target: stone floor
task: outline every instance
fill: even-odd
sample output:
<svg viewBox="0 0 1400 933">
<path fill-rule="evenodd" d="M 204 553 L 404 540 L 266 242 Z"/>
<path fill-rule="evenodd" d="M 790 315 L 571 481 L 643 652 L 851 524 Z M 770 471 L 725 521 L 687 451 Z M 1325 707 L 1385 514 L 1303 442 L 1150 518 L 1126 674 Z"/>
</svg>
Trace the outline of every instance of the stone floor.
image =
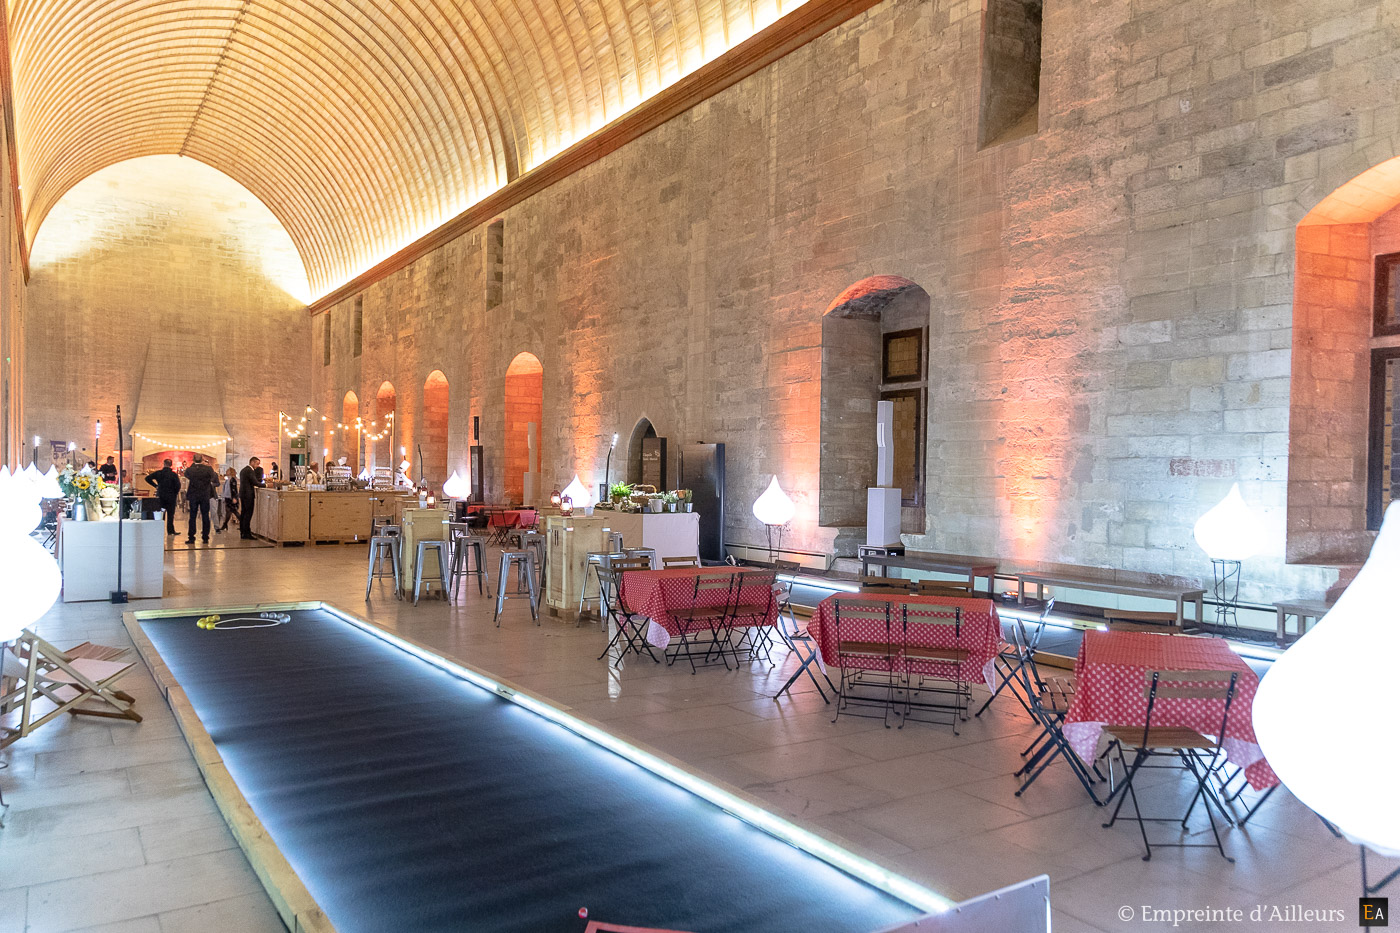
<svg viewBox="0 0 1400 933">
<path fill-rule="evenodd" d="M 165 600 L 134 603 L 133 608 L 200 607 L 273 600 L 327 600 L 550 697 L 628 737 L 649 744 L 763 800 L 800 822 L 822 829 L 955 900 L 1042 873 L 1050 874 L 1055 930 L 1065 932 L 1161 927 L 1141 922 L 1142 907 L 1183 908 L 1281 906 L 1345 909 L 1353 927 L 1360 883 L 1356 849 L 1330 836 L 1313 816 L 1283 791 L 1270 800 L 1247 828 L 1227 834 L 1233 866 L 1211 850 L 1160 850 L 1146 863 L 1133 824 L 1101 829 L 1104 815 L 1058 765 L 1020 800 L 1012 795 L 1030 723 L 1014 703 L 1000 703 L 954 736 L 946 726 L 919 724 L 887 730 L 877 721 L 833 715 L 810 688 L 778 703 L 768 698 L 791 668 L 754 665 L 741 670 L 670 668 L 634 660 L 618 673 L 596 659 L 605 641 L 596 626 L 576 627 L 545 617 L 542 626 L 532 624 L 524 601 L 509 603 L 500 630 L 491 625 L 491 600 L 472 594 L 456 607 L 434 599 L 415 608 L 380 592 L 363 602 L 364 550 L 353 546 L 296 549 L 193 549 L 168 553 Z M 0 933 L 16 931 L 276 931 L 283 927 L 219 816 L 154 684 L 143 670 L 126 681 L 146 718 L 144 724 L 65 719 L 0 752 L 0 788 L 11 805 L 0 833 Z M 126 644 L 118 608 L 105 604 L 58 605 L 39 623 L 39 634 L 63 646 L 81 640 Z M 1159 811 L 1184 806 L 1183 784 L 1160 774 L 1143 796 Z M 1306 923 L 1185 924 L 1187 929 L 1305 929 Z"/>
</svg>

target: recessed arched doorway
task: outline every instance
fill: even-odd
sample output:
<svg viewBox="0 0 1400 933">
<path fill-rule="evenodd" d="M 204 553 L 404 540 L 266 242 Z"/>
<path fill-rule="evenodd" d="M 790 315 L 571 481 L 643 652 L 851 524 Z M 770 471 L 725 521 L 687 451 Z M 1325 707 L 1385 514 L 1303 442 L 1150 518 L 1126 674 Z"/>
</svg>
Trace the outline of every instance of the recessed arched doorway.
<svg viewBox="0 0 1400 933">
<path fill-rule="evenodd" d="M 359 402 L 355 391 L 347 391 L 342 402 L 341 425 L 337 432 L 339 440 L 339 456 L 346 457 L 346 465 L 350 468 L 352 476 L 359 474 L 361 458 L 359 449 L 361 432 L 356 428 L 356 420 L 359 416 Z"/>
<path fill-rule="evenodd" d="M 543 408 L 543 367 L 538 358 L 530 352 L 522 352 L 512 360 L 506 372 L 504 392 L 504 466 L 505 470 L 504 489 L 506 501 L 514 503 L 523 502 L 525 497 L 525 474 L 542 462 L 539 447 L 540 428 Z M 530 462 L 529 424 L 535 424 L 536 447 L 534 464 Z"/>
<path fill-rule="evenodd" d="M 449 384 L 445 374 L 435 369 L 426 379 L 423 389 L 423 421 L 419 434 L 422 460 L 421 467 L 424 480 L 430 488 L 440 491 L 447 478 L 448 468 L 449 398 Z"/>
<path fill-rule="evenodd" d="M 383 468 L 396 469 L 400 460 L 393 446 L 395 442 L 394 422 L 396 418 L 397 396 L 394 386 L 388 381 L 383 381 L 376 394 L 375 417 L 367 429 L 367 438 L 366 449 L 371 468 Z"/>
<path fill-rule="evenodd" d="M 662 491 L 667 484 L 665 439 L 659 437 L 651 421 L 644 416 L 635 425 L 628 442 L 625 476 L 628 483 L 635 486 L 640 484 L 651 485 Z"/>
<path fill-rule="evenodd" d="M 1254 393 L 1287 391 L 1289 408 L 1289 440 L 1286 556 L 1289 563 L 1358 563 L 1368 555 L 1384 509 L 1400 494 L 1400 431 L 1395 431 L 1394 414 L 1400 401 L 1400 211 L 1400 156 L 1375 165 L 1346 181 L 1314 205 L 1296 226 L 1290 379 L 1255 382 Z"/>
<path fill-rule="evenodd" d="M 839 555 L 853 554 L 856 546 L 865 543 L 866 489 L 876 485 L 876 431 L 878 402 L 891 402 L 894 415 L 892 443 L 893 486 L 901 489 L 902 519 L 907 531 L 922 532 L 925 473 L 925 426 L 927 418 L 927 373 L 930 296 L 914 281 L 898 275 L 877 275 L 860 280 L 842 291 L 825 310 L 822 323 L 822 366 L 821 370 L 819 524 L 839 529 L 834 546 Z"/>
</svg>

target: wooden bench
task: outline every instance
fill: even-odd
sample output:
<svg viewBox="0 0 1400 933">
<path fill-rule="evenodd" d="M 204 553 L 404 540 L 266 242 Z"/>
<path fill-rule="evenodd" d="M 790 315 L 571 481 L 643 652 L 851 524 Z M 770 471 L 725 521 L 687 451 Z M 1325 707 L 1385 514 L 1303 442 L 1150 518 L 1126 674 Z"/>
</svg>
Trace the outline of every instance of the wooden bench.
<svg viewBox="0 0 1400 933">
<path fill-rule="evenodd" d="M 1194 623 L 1199 626 L 1203 623 L 1205 589 L 1197 587 L 1177 587 L 1160 585 L 1133 584 L 1083 577 L 1044 573 L 1021 573 L 1017 575 L 1018 585 L 1018 603 L 1024 604 L 1027 584 L 1035 584 L 1037 599 L 1043 600 L 1045 586 L 1055 586 L 1169 601 L 1174 603 L 1177 626 L 1183 626 L 1186 620 L 1184 612 L 1185 603 L 1194 603 Z"/>
<path fill-rule="evenodd" d="M 1280 647 L 1286 647 L 1289 643 L 1286 628 L 1287 616 L 1292 615 L 1297 617 L 1298 638 L 1306 633 L 1308 619 L 1312 619 L 1314 623 L 1331 610 L 1333 604 L 1323 600 L 1305 599 L 1301 600 L 1282 601 L 1273 603 L 1277 617 L 1277 631 L 1276 644 Z"/>
<path fill-rule="evenodd" d="M 993 559 L 926 552 L 909 551 L 901 555 L 885 555 L 867 554 L 861 555 L 861 575 L 868 576 L 870 567 L 891 568 L 965 576 L 971 589 L 977 590 L 976 580 L 981 577 L 987 578 L 987 592 L 995 591 L 995 575 L 999 564 Z"/>
</svg>

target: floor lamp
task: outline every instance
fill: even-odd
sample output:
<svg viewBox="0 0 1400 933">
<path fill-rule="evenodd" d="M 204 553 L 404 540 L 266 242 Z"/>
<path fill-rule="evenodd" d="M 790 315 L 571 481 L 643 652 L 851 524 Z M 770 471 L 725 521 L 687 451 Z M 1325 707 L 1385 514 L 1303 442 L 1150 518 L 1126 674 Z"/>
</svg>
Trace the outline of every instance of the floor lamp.
<svg viewBox="0 0 1400 933">
<path fill-rule="evenodd" d="M 769 564 L 774 562 L 773 528 L 778 528 L 778 542 L 777 553 L 782 554 L 781 543 L 782 528 L 794 516 L 795 508 L 791 499 L 784 493 L 775 474 L 764 493 L 753 503 L 752 510 L 755 517 L 766 526 L 768 535 Z"/>
</svg>

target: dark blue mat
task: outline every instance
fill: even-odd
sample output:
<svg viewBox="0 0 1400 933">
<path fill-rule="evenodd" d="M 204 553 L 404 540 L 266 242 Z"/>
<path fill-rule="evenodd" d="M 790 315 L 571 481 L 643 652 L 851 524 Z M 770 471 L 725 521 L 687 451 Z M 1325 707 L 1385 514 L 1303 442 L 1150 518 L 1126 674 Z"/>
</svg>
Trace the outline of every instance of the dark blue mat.
<svg viewBox="0 0 1400 933">
<path fill-rule="evenodd" d="M 142 626 L 192 703 L 244 795 L 319 904 L 341 931 L 500 931 L 580 933 L 582 906 L 593 919 L 706 933 L 867 933 L 918 916 L 918 910 L 770 836 L 636 765 L 497 695 L 446 673 L 323 611 L 299 611 L 287 625 L 255 630 L 205 631 L 188 618 L 142 620 Z"/>
</svg>

